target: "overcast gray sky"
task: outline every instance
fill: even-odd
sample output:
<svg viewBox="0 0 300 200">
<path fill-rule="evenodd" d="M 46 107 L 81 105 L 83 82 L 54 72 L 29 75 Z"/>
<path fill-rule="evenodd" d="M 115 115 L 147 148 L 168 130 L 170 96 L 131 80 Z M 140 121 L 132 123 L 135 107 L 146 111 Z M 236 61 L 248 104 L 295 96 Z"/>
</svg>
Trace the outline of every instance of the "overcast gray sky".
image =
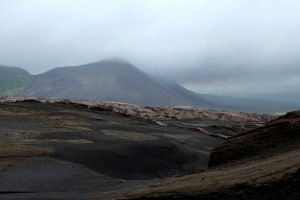
<svg viewBox="0 0 300 200">
<path fill-rule="evenodd" d="M 153 74 L 159 74 L 175 80 L 191 90 L 201 93 L 208 93 L 246 97 L 269 98 L 283 99 L 300 101 L 300 0 L 295 0 L 0 0 L 0 65 L 20 66 L 33 74 L 41 73 L 55 67 L 84 64 L 115 56 L 119 56 L 127 60 L 139 68 Z"/>
</svg>

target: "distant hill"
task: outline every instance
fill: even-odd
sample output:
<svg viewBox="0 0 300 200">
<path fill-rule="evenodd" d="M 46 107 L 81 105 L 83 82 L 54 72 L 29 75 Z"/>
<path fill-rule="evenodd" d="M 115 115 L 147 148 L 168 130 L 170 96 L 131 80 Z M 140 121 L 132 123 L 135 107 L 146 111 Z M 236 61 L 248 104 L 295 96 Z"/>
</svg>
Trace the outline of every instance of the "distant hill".
<svg viewBox="0 0 300 200">
<path fill-rule="evenodd" d="M 28 72 L 20 68 L 14 67 L 4 66 L 0 66 L 0 96 L 13 96 L 18 94 L 24 90 L 27 86 L 30 80 L 31 76 Z"/>
<path fill-rule="evenodd" d="M 148 106 L 187 106 L 202 107 L 219 110 L 272 113 L 279 112 L 285 112 L 300 108 L 300 103 L 290 102 L 280 102 L 268 100 L 230 97 L 219 96 L 215 95 L 199 94 L 186 89 L 173 81 L 160 80 L 154 79 L 124 60 L 116 59 L 109 59 L 80 66 L 73 66 L 56 68 L 39 75 L 31 75 L 26 71 L 20 68 L 0 66 L 0 96 L 18 95 L 23 96 L 30 96 L 42 98 L 62 99 L 85 100 L 112 101 L 130 103 Z"/>
</svg>

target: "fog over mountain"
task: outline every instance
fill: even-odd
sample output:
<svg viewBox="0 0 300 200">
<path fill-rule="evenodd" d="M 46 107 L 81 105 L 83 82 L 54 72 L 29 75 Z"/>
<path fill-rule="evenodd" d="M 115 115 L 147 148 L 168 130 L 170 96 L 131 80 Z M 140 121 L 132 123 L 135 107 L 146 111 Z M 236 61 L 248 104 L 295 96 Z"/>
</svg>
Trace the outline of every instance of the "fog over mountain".
<svg viewBox="0 0 300 200">
<path fill-rule="evenodd" d="M 300 48 L 300 2 L 296 0 L 191 0 L 112 0 L 108 1 L 100 0 L 0 0 L 0 65 L 14 66 L 21 67 L 33 74 L 40 74 L 57 67 L 81 65 L 114 56 L 119 56 L 125 59 L 142 70 L 152 75 L 174 80 L 183 86 L 198 93 L 241 97 L 279 100 L 288 101 L 300 101 L 299 89 L 300 85 L 300 60 L 299 56 Z"/>
</svg>

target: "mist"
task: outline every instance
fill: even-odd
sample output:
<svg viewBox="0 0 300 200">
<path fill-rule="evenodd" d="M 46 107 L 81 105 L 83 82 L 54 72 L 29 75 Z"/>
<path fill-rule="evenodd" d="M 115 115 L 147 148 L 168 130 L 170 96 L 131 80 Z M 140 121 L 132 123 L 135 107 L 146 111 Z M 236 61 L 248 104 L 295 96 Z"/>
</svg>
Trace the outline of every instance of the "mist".
<svg viewBox="0 0 300 200">
<path fill-rule="evenodd" d="M 199 93 L 203 93 L 242 97 L 261 98 L 270 98 L 279 100 L 300 101 L 300 94 L 297 90 L 300 86 L 300 60 L 299 56 L 300 48 L 300 2 L 295 0 L 244 0 L 176 0 L 112 0 L 108 1 L 94 0 L 0 0 L 0 65 L 4 65 L 21 67 L 33 74 L 39 74 L 56 67 L 77 65 L 89 63 L 116 56 L 121 57 L 147 73 L 161 78 L 172 79 L 189 89 Z"/>
</svg>

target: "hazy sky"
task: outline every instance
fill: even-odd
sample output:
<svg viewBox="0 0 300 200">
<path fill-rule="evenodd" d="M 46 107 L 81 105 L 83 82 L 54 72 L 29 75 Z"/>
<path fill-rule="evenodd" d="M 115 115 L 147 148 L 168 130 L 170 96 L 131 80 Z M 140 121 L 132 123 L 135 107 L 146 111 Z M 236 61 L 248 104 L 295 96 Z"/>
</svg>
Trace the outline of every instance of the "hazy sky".
<svg viewBox="0 0 300 200">
<path fill-rule="evenodd" d="M 295 0 L 0 0 L 0 65 L 20 66 L 33 74 L 42 73 L 54 67 L 83 64 L 119 55 L 141 69 L 152 74 L 156 74 L 173 79 L 190 89 L 202 93 L 210 93 L 245 97 L 274 98 L 300 101 L 300 0 Z"/>
</svg>

